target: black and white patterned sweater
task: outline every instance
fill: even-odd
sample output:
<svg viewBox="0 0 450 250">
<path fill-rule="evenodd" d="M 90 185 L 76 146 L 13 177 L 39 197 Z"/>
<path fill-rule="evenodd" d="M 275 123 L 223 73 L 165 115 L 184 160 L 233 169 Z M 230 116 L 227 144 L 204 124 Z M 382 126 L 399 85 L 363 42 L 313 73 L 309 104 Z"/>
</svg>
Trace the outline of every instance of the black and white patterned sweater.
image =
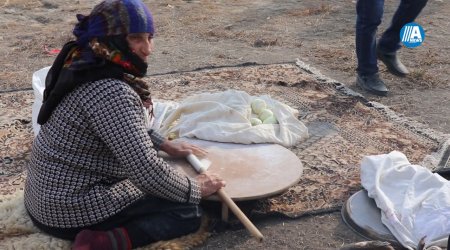
<svg viewBox="0 0 450 250">
<path fill-rule="evenodd" d="M 25 205 L 30 214 L 44 225 L 61 228 L 82 227 L 100 222 L 114 215 L 135 201 L 147 194 L 179 202 L 188 202 L 196 204 L 200 203 L 200 189 L 196 181 L 177 172 L 158 156 L 156 150 L 163 141 L 162 137 L 154 131 L 150 136 L 146 130 L 142 105 L 139 97 L 131 87 L 122 81 L 111 79 L 102 80 L 82 85 L 66 96 L 53 112 L 49 120 L 43 125 L 33 144 L 25 187 Z"/>
</svg>

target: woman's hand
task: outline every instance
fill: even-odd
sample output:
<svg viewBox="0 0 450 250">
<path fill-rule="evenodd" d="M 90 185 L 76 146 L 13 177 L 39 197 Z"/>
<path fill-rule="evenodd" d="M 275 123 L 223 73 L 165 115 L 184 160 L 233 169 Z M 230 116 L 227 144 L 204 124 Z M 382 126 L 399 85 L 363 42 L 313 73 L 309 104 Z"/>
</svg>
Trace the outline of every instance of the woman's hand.
<svg viewBox="0 0 450 250">
<path fill-rule="evenodd" d="M 176 157 L 185 157 L 191 153 L 198 156 L 205 156 L 207 153 L 207 151 L 195 145 L 184 142 L 174 142 L 167 140 L 162 144 L 159 148 L 171 156 Z M 201 196 L 205 197 L 209 196 L 214 193 L 221 188 L 225 186 L 225 181 L 221 179 L 218 175 L 214 174 L 206 173 L 202 173 L 195 178 L 200 186 L 201 192 Z"/>
<path fill-rule="evenodd" d="M 195 178 L 200 186 L 201 192 L 201 197 L 205 197 L 209 196 L 213 194 L 218 190 L 226 185 L 225 181 L 221 179 L 218 175 L 214 174 L 207 173 L 203 173 L 199 175 Z"/>
<path fill-rule="evenodd" d="M 162 145 L 161 143 L 160 149 L 165 152 L 171 156 L 176 157 L 185 157 L 191 153 L 198 156 L 205 156 L 207 153 L 207 151 L 195 145 L 184 142 L 175 142 L 168 140 L 166 140 Z"/>
</svg>

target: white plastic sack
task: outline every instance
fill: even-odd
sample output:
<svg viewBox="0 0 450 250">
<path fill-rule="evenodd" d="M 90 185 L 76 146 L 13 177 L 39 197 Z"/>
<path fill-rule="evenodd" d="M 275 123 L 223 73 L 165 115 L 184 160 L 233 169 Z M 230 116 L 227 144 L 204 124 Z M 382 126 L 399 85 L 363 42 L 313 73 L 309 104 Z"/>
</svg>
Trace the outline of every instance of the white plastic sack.
<svg viewBox="0 0 450 250">
<path fill-rule="evenodd" d="M 257 143 L 275 143 L 288 147 L 296 144 L 308 136 L 308 131 L 306 126 L 297 119 L 298 111 L 284 104 L 273 99 L 266 95 L 258 97 L 251 96 L 242 91 L 228 90 L 228 91 L 216 93 L 205 93 L 193 96 L 186 99 L 180 103 L 178 108 L 169 115 L 163 122 L 160 132 L 166 136 L 175 134 L 179 137 L 193 137 L 206 140 L 224 142 L 248 144 Z M 250 104 L 256 98 L 264 99 L 267 105 L 273 112 L 279 123 L 280 124 L 264 124 L 252 126 L 250 122 L 251 108 Z"/>
<path fill-rule="evenodd" d="M 32 123 L 33 131 L 35 136 L 37 135 L 40 129 L 40 125 L 37 123 L 37 119 L 41 105 L 42 105 L 43 98 L 43 94 L 45 87 L 45 79 L 50 68 L 50 66 L 43 68 L 33 73 L 32 78 L 32 85 L 34 92 L 34 98 L 35 96 L 34 102 L 32 106 Z"/>
<path fill-rule="evenodd" d="M 426 246 L 437 246 L 446 247 L 447 243 L 447 239 L 450 233 L 450 183 L 438 174 L 434 174 L 429 170 L 418 165 L 411 165 L 403 153 L 396 151 L 387 154 L 364 157 L 361 164 L 361 183 L 368 192 L 369 197 L 373 198 L 380 209 L 381 209 L 382 221 L 401 244 L 408 249 L 415 249 L 422 237 L 427 236 L 425 240 Z"/>
<path fill-rule="evenodd" d="M 43 101 L 43 95 L 45 88 L 45 80 L 49 70 L 51 66 L 49 66 L 34 72 L 32 76 L 32 85 L 34 92 L 34 101 L 32 107 L 32 124 L 34 135 L 36 136 L 40 130 L 40 126 L 37 122 L 37 118 Z M 176 102 L 168 101 L 163 101 L 161 102 L 155 101 L 153 108 L 154 110 L 154 117 L 150 117 L 148 110 L 144 108 L 143 112 L 144 112 L 148 130 L 149 129 L 154 129 L 158 130 L 161 126 L 163 119 L 165 119 L 170 112 L 176 108 L 178 104 Z"/>
<path fill-rule="evenodd" d="M 147 129 L 159 130 L 161 127 L 164 119 L 166 119 L 170 113 L 174 111 L 178 106 L 177 102 L 161 100 L 154 100 L 153 103 L 153 117 L 150 116 L 150 111 L 146 108 L 144 108 L 144 114 L 145 116 Z"/>
</svg>

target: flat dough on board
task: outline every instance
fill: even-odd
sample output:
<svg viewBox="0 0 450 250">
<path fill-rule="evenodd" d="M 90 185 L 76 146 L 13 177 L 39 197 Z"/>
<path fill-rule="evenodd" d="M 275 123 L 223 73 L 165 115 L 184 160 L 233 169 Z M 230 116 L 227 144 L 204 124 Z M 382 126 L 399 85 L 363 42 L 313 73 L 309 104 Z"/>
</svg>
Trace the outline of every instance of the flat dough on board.
<svg viewBox="0 0 450 250">
<path fill-rule="evenodd" d="M 226 181 L 225 191 L 232 199 L 237 201 L 250 200 L 268 197 L 278 194 L 285 191 L 290 187 L 298 182 L 303 172 L 303 167 L 301 162 L 296 155 L 287 149 L 277 144 L 245 144 L 223 143 L 217 142 L 182 138 L 177 140 L 182 140 L 200 146 L 208 151 L 207 158 L 211 163 L 207 171 L 217 174 Z M 194 177 L 198 174 L 186 160 L 181 158 L 173 158 L 163 155 L 166 161 L 176 169 L 185 173 L 190 177 Z M 218 200 L 217 196 L 210 196 L 208 200 Z"/>
</svg>

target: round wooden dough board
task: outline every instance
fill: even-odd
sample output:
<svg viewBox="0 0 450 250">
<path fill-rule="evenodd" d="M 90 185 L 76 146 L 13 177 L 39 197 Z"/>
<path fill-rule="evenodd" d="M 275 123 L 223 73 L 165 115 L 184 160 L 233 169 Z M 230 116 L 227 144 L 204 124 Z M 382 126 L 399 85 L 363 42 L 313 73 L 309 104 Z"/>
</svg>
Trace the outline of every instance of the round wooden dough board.
<svg viewBox="0 0 450 250">
<path fill-rule="evenodd" d="M 177 140 L 182 140 L 200 146 L 208 151 L 207 159 L 211 162 L 207 172 L 216 173 L 226 181 L 225 192 L 234 200 L 238 201 L 258 199 L 271 196 L 285 191 L 290 187 L 298 182 L 302 174 L 303 168 L 302 164 L 296 155 L 287 149 L 277 144 L 255 144 L 247 145 L 243 144 L 225 143 L 183 138 Z M 173 158 L 163 156 L 171 166 L 184 173 L 193 178 L 198 174 L 189 163 L 185 159 Z M 218 196 L 209 196 L 207 200 L 218 200 Z"/>
</svg>

